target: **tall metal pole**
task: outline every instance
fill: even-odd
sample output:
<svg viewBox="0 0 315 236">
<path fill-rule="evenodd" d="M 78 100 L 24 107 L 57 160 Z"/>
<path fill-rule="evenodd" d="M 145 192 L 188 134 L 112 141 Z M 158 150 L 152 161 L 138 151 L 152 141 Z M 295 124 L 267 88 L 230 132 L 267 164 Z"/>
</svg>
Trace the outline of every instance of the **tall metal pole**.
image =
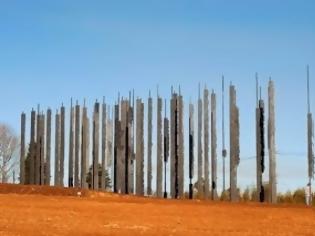
<svg viewBox="0 0 315 236">
<path fill-rule="evenodd" d="M 181 91 L 179 86 L 179 94 L 177 98 L 178 116 L 178 182 L 179 194 L 179 198 L 185 198 L 184 193 L 185 195 L 184 188 L 184 184 L 185 180 L 184 175 L 184 159 L 185 161 L 184 154 L 184 123 L 183 119 L 184 115 L 184 105 L 183 96 L 181 95 Z"/>
<path fill-rule="evenodd" d="M 60 115 L 57 109 L 55 117 L 55 167 L 54 182 L 55 186 L 60 186 Z"/>
<path fill-rule="evenodd" d="M 204 91 L 204 98 L 203 102 L 204 108 L 204 164 L 205 170 L 204 168 L 205 184 L 205 192 L 204 196 L 206 200 L 207 199 L 209 198 L 210 190 L 210 178 L 209 174 L 210 170 L 209 159 L 209 92 L 207 88 L 205 88 Z"/>
<path fill-rule="evenodd" d="M 179 171 L 178 158 L 179 160 L 178 151 L 178 100 L 176 96 L 175 101 L 175 128 L 174 126 L 175 132 L 174 136 L 175 140 L 175 145 L 174 149 L 175 153 L 174 157 L 175 157 L 175 193 L 175 199 L 178 199 L 179 197 Z"/>
<path fill-rule="evenodd" d="M 137 139 L 136 140 L 136 189 L 136 193 L 139 197 L 144 195 L 144 139 L 144 134 L 143 130 L 144 126 L 143 127 L 144 115 L 144 105 L 141 99 L 137 99 L 136 104 L 137 102 L 137 112 L 136 129 L 137 133 L 136 134 Z"/>
<path fill-rule="evenodd" d="M 314 141 L 313 143 L 314 135 L 314 129 L 313 118 L 310 107 L 310 92 L 309 73 L 309 67 L 307 64 L 307 107 L 308 111 L 307 118 L 307 125 L 308 145 L 308 175 L 310 187 L 310 189 L 312 185 L 312 181 L 314 178 L 314 162 L 315 164 L 314 155 Z"/>
<path fill-rule="evenodd" d="M 36 126 L 36 147 L 35 164 L 35 185 L 40 185 L 40 130 L 41 132 L 40 125 L 40 117 L 41 119 L 40 110 L 40 106 L 38 105 L 37 113 Z"/>
<path fill-rule="evenodd" d="M 74 110 L 72 101 L 72 97 L 71 99 L 70 116 L 70 124 L 69 143 L 69 154 L 68 169 L 69 167 L 68 176 L 69 174 L 68 181 L 68 187 L 71 188 L 74 186 L 74 170 L 73 166 L 74 158 L 74 121 Z"/>
<path fill-rule="evenodd" d="M 115 134 L 114 135 L 114 177 L 113 186 L 114 193 L 118 193 L 118 149 L 120 133 L 120 129 L 119 114 L 119 103 L 115 105 L 114 112 L 115 119 L 114 130 Z"/>
<path fill-rule="evenodd" d="M 147 151 L 147 195 L 152 195 L 152 153 L 152 131 L 153 105 L 153 101 L 151 96 L 151 92 L 149 92 L 148 105 L 148 121 L 147 126 L 148 124 L 148 129 L 147 146 L 148 144 Z"/>
<path fill-rule="evenodd" d="M 239 195 L 237 185 L 237 171 L 240 160 L 239 153 L 240 153 L 239 146 L 239 110 L 236 103 L 236 91 L 235 87 L 231 83 L 230 90 L 230 199 L 233 203 L 239 200 Z"/>
<path fill-rule="evenodd" d="M 269 158 L 269 171 L 270 181 L 269 185 L 270 193 L 270 202 L 274 204 L 277 203 L 277 187 L 276 166 L 276 152 L 275 131 L 275 93 L 274 82 L 270 79 L 268 87 L 268 94 L 269 100 L 268 105 L 269 109 L 268 132 L 268 136 Z"/>
<path fill-rule="evenodd" d="M 50 185 L 51 179 L 51 117 L 52 113 L 51 109 L 48 109 L 47 111 L 46 135 L 46 154 L 45 177 L 45 183 L 46 185 Z"/>
<path fill-rule="evenodd" d="M 265 150 L 264 137 L 265 139 L 264 130 L 264 102 L 261 98 L 261 87 L 260 90 L 260 95 L 258 94 L 259 88 L 258 74 L 256 72 L 255 76 L 256 80 L 256 173 L 257 197 L 257 201 L 262 202 L 264 202 L 265 198 L 265 192 L 263 184 L 263 173 L 265 168 L 264 163 Z"/>
<path fill-rule="evenodd" d="M 189 106 L 189 177 L 190 181 L 189 186 L 189 199 L 193 199 L 193 181 L 192 183 L 194 176 L 194 105 L 191 103 Z"/>
<path fill-rule="evenodd" d="M 36 113 L 32 108 L 31 117 L 31 129 L 30 134 L 31 132 L 30 143 L 30 174 L 29 181 L 31 185 L 34 185 L 35 183 L 35 164 L 36 152 L 35 135 L 35 129 L 36 117 Z"/>
<path fill-rule="evenodd" d="M 167 164 L 169 156 L 169 144 L 170 140 L 169 135 L 170 130 L 169 129 L 169 119 L 168 119 L 166 114 L 167 112 L 167 103 L 165 98 L 165 108 L 164 125 L 164 198 L 166 199 L 168 198 L 167 187 Z"/>
<path fill-rule="evenodd" d="M 79 167 L 80 167 L 79 163 L 80 147 L 80 106 L 77 100 L 75 110 L 75 153 L 74 178 L 74 185 L 76 188 L 80 187 L 80 171 Z"/>
<path fill-rule="evenodd" d="M 226 174 L 225 176 L 226 171 L 226 167 L 225 163 L 226 163 L 227 152 L 225 144 L 225 87 L 224 76 L 222 76 L 222 151 L 223 171 L 222 169 L 223 177 L 223 193 L 227 192 L 226 191 Z"/>
<path fill-rule="evenodd" d="M 93 190 L 98 190 L 99 188 L 99 167 L 98 169 L 99 161 L 99 126 L 100 110 L 100 106 L 99 102 L 96 101 L 94 106 L 93 123 L 93 169 L 92 174 L 93 172 L 92 182 Z"/>
<path fill-rule="evenodd" d="M 212 200 L 217 200 L 218 196 L 217 191 L 217 142 L 216 115 L 216 94 L 212 90 L 211 97 L 211 170 L 212 168 L 211 175 L 212 182 L 211 187 L 211 192 Z"/>
<path fill-rule="evenodd" d="M 60 186 L 64 187 L 64 168 L 65 150 L 65 108 L 63 104 L 62 103 L 60 117 L 61 126 L 60 133 L 61 131 L 60 140 Z"/>
<path fill-rule="evenodd" d="M 88 166 L 88 124 L 87 109 L 84 101 L 83 111 L 82 112 L 81 139 L 81 188 L 86 189 L 89 187 L 87 182 L 86 179 L 89 167 Z"/>
<path fill-rule="evenodd" d="M 198 135 L 198 176 L 198 196 L 200 199 L 203 194 L 203 182 L 202 178 L 203 172 L 203 167 L 202 148 L 202 102 L 200 94 L 200 83 L 199 86 L 199 90 L 198 109 Z"/>
<path fill-rule="evenodd" d="M 41 114 L 40 119 L 40 155 L 40 185 L 44 185 L 45 183 L 45 115 L 43 114 Z"/>
<path fill-rule="evenodd" d="M 157 185 L 156 190 L 157 188 L 157 197 L 162 198 L 163 196 L 163 164 L 162 145 L 162 102 L 163 104 L 162 98 L 158 97 L 160 96 L 158 94 L 157 103 Z"/>
<path fill-rule="evenodd" d="M 25 134 L 26 118 L 26 114 L 23 112 L 21 115 L 21 140 L 20 157 L 20 184 L 23 185 L 25 184 Z"/>
<path fill-rule="evenodd" d="M 101 189 L 104 191 L 106 188 L 106 181 L 105 183 L 106 177 L 106 141 L 107 143 L 106 134 L 106 113 L 106 108 L 105 97 L 103 97 L 102 112 L 102 149 L 101 158 L 102 156 L 102 166 L 101 183 Z"/>
</svg>

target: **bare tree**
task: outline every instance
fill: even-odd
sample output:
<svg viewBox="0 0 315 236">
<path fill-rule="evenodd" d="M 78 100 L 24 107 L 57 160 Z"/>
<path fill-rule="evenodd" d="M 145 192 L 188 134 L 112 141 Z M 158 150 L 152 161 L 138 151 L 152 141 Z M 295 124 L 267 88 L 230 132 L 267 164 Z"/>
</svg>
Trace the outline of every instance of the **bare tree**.
<svg viewBox="0 0 315 236">
<path fill-rule="evenodd" d="M 2 183 L 7 183 L 14 170 L 14 169 L 17 164 L 16 156 L 15 155 L 19 145 L 18 138 L 15 134 L 12 128 L 5 124 L 0 124 L 0 179 Z"/>
</svg>

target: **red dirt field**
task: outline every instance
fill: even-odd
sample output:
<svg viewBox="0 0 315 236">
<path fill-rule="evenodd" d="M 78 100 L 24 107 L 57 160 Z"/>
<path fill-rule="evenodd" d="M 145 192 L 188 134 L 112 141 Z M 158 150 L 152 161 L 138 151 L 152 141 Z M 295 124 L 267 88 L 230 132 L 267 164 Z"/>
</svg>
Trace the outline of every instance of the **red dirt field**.
<svg viewBox="0 0 315 236">
<path fill-rule="evenodd" d="M 182 200 L 178 201 L 171 200 L 167 201 L 154 199 L 123 196 L 101 193 L 83 192 L 81 197 L 76 196 L 79 190 L 73 190 L 57 188 L 10 185 L 0 185 L 0 235 L 19 235 L 23 236 L 34 235 L 89 235 L 93 236 L 100 235 L 200 235 L 231 235 L 248 236 L 262 235 L 266 236 L 273 235 L 279 236 L 300 235 L 315 235 L 315 209 L 298 206 L 273 206 L 253 204 L 233 204 L 218 202 L 210 202 Z"/>
</svg>

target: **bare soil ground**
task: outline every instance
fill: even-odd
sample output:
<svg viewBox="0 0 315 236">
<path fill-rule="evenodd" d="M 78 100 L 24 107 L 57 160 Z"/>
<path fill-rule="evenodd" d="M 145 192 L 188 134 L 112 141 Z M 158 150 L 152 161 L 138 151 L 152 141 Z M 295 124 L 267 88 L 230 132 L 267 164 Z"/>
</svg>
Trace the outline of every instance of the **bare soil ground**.
<svg viewBox="0 0 315 236">
<path fill-rule="evenodd" d="M 231 235 L 248 236 L 262 235 L 266 236 L 273 235 L 277 236 L 302 235 L 315 235 L 315 209 L 301 206 L 275 206 L 252 204 L 234 204 L 218 202 L 193 201 L 183 200 L 178 201 L 170 200 L 166 201 L 162 200 L 124 196 L 120 196 L 104 193 L 82 192 L 81 198 L 77 194 L 78 190 L 73 190 L 57 188 L 10 185 L 0 185 L 0 235 L 10 236 L 47 235 L 89 235 L 93 236 L 102 235 L 197 235 Z"/>
</svg>

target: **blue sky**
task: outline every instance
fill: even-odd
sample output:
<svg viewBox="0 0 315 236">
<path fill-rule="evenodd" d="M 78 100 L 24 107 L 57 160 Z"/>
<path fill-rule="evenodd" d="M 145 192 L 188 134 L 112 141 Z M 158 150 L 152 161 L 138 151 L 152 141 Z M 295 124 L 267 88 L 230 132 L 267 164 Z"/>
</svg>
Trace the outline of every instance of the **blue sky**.
<svg viewBox="0 0 315 236">
<path fill-rule="evenodd" d="M 19 133 L 19 116 L 22 111 L 28 112 L 39 103 L 45 109 L 49 106 L 55 110 L 62 102 L 70 104 L 70 96 L 81 101 L 86 97 L 89 105 L 106 95 L 107 102 L 112 103 L 117 96 L 118 91 L 127 97 L 129 89 L 134 88 L 137 95 L 146 98 L 150 89 L 154 91 L 158 83 L 161 95 L 168 98 L 170 93 L 170 85 L 181 86 L 187 104 L 190 98 L 196 100 L 198 93 L 198 82 L 220 92 L 222 74 L 236 85 L 241 116 L 241 162 L 239 176 L 240 185 L 244 187 L 255 183 L 255 160 L 244 160 L 255 154 L 255 131 L 254 127 L 255 109 L 255 85 L 254 74 L 258 71 L 263 90 L 263 97 L 267 95 L 266 86 L 270 75 L 274 80 L 276 85 L 277 138 L 278 164 L 279 187 L 281 191 L 306 185 L 306 64 L 310 65 L 312 91 L 315 85 L 312 79 L 315 57 L 315 2 L 311 0 L 235 1 L 77 1 L 11 1 L 0 1 L 0 122 L 7 122 Z M 312 92 L 312 105 L 314 105 L 315 92 Z M 219 182 L 222 175 L 219 171 Z M 217 146 L 221 150 L 221 142 Z"/>
</svg>

